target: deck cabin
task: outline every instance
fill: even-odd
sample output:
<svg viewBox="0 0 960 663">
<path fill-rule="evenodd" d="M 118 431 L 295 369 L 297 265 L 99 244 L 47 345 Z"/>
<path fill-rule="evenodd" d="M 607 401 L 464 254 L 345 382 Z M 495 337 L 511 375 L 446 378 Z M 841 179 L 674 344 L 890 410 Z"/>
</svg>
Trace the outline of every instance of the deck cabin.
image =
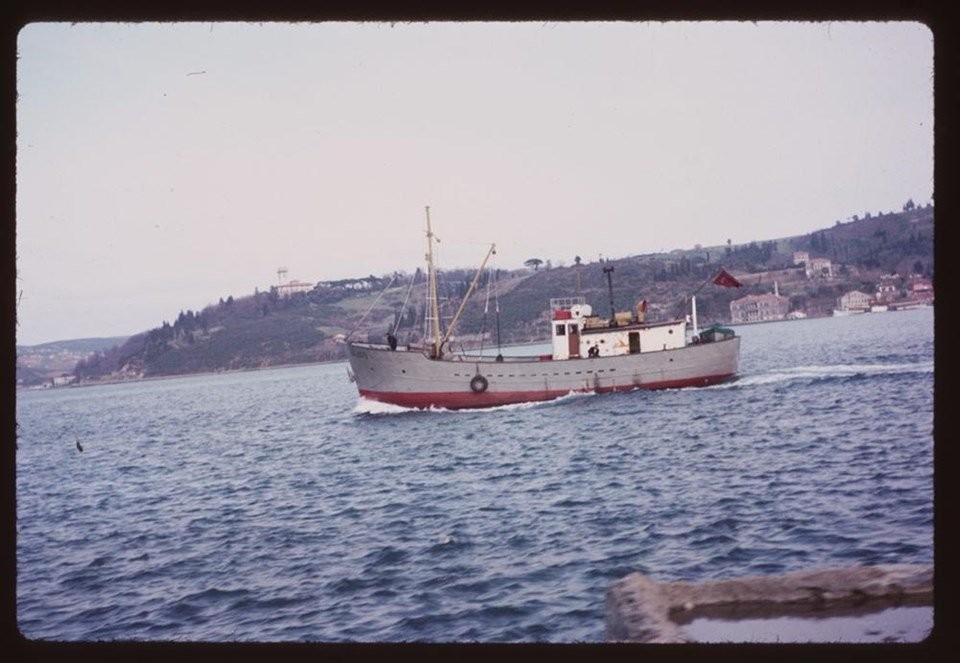
<svg viewBox="0 0 960 663">
<path fill-rule="evenodd" d="M 551 298 L 551 329 L 553 360 L 584 358 L 595 356 L 603 357 L 652 352 L 685 347 L 686 321 L 681 320 L 650 324 L 644 321 L 646 302 L 640 302 L 634 312 L 617 312 L 613 319 L 605 319 L 593 314 L 591 306 L 585 303 L 584 297 Z"/>
</svg>

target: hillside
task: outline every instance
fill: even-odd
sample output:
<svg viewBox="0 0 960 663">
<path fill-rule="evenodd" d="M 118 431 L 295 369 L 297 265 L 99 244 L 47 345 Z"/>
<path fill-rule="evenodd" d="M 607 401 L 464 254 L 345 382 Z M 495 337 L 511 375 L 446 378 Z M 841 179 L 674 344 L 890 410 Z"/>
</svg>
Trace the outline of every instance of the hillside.
<svg viewBox="0 0 960 663">
<path fill-rule="evenodd" d="M 17 345 L 16 380 L 18 385 L 26 386 L 39 385 L 55 377 L 73 372 L 77 362 L 94 353 L 111 348 L 126 341 L 126 337 L 113 337 L 109 338 L 91 338 L 52 342 L 29 346 Z"/>
<path fill-rule="evenodd" d="M 791 308 L 812 315 L 828 315 L 839 295 L 854 288 L 873 293 L 882 273 L 933 275 L 934 207 L 914 208 L 910 202 L 903 211 L 847 221 L 805 235 L 761 242 L 684 250 L 567 266 L 487 272 L 464 312 L 452 347 L 469 346 L 483 333 L 487 346 L 496 342 L 498 325 L 502 344 L 536 341 L 546 338 L 549 298 L 582 294 L 601 316 L 610 312 L 610 298 L 604 268 L 612 265 L 615 310 L 631 310 L 641 298 L 649 301 L 649 320 L 668 320 L 684 314 L 687 298 L 724 267 L 745 285 L 737 289 L 707 285 L 697 292 L 700 323 L 729 322 L 729 302 L 745 295 L 772 292 L 775 280 L 781 294 L 790 297 Z M 319 284 L 309 291 L 281 298 L 276 289 L 221 301 L 198 312 L 184 311 L 172 322 L 137 335 L 111 348 L 97 352 L 76 364 L 75 375 L 82 382 L 243 369 L 345 359 L 344 336 L 381 342 L 398 321 L 401 344 L 422 339 L 425 279 L 418 273 L 375 276 Z M 452 270 L 439 273 L 443 320 L 451 319 L 474 275 L 466 270 Z M 807 278 L 803 268 L 792 264 L 795 250 L 831 260 L 837 273 L 832 279 Z"/>
</svg>

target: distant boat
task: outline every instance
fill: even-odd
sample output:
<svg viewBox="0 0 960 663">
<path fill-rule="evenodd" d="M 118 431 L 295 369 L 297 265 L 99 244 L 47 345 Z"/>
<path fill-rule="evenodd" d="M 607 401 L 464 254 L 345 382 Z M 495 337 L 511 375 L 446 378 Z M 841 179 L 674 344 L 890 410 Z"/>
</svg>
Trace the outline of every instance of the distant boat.
<svg viewBox="0 0 960 663">
<path fill-rule="evenodd" d="M 432 245 L 434 240 L 427 207 L 428 319 L 432 324 L 431 337 L 422 346 L 398 346 L 392 337 L 388 343 L 348 342 L 350 374 L 362 398 L 413 408 L 478 408 L 555 399 L 573 393 L 627 391 L 637 389 L 657 389 L 712 385 L 733 379 L 738 371 L 740 339 L 731 329 L 714 326 L 698 332 L 696 328 L 696 304 L 692 298 L 693 335 L 687 339 L 687 319 L 653 323 L 645 323 L 646 301 L 640 302 L 635 312 L 620 312 L 605 320 L 595 315 L 583 297 L 558 298 L 550 300 L 552 353 L 533 356 L 498 356 L 456 354 L 448 351 L 447 343 L 463 304 L 445 333 L 441 333 Z M 714 282 L 720 285 L 740 284 L 723 270 Z M 492 245 L 478 272 L 477 277 L 495 249 Z M 464 304 L 478 281 L 476 277 L 464 299 Z"/>
<path fill-rule="evenodd" d="M 908 302 L 898 303 L 893 306 L 892 310 L 900 311 L 907 310 L 913 310 L 923 308 L 931 307 L 933 306 L 932 302 L 928 302 L 906 301 Z"/>
<path fill-rule="evenodd" d="M 876 305 L 871 305 L 869 311 L 872 313 L 882 312 L 886 312 L 890 309 L 887 305 L 878 304 Z"/>
<path fill-rule="evenodd" d="M 870 309 L 862 308 L 864 309 L 854 308 L 850 308 L 846 309 L 833 309 L 833 316 L 837 317 L 855 315 L 866 313 Z"/>
</svg>

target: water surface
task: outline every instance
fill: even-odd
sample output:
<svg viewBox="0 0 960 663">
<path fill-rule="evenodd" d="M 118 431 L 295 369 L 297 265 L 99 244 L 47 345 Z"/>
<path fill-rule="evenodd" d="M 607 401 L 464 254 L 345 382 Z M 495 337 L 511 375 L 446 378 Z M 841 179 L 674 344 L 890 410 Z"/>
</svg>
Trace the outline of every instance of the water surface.
<svg viewBox="0 0 960 663">
<path fill-rule="evenodd" d="M 856 564 L 933 563 L 933 309 L 736 327 L 742 339 L 740 380 L 710 388 L 567 397 L 555 402 L 471 411 L 413 411 L 359 402 L 344 363 L 17 393 L 17 620 L 25 637 L 44 640 L 600 642 L 604 639 L 604 595 L 609 583 L 637 570 L 663 581 L 698 581 Z"/>
</svg>

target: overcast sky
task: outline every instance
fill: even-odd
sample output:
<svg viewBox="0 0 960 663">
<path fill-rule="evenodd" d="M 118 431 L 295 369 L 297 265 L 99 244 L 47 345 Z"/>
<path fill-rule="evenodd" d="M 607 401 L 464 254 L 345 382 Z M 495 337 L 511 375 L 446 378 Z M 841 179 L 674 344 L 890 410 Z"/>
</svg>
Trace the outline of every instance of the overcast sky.
<svg viewBox="0 0 960 663">
<path fill-rule="evenodd" d="M 499 246 L 495 266 L 512 270 L 532 256 L 558 263 L 637 254 L 800 235 L 866 212 L 899 211 L 908 198 L 925 205 L 933 196 L 933 37 L 920 23 L 532 23 L 278 23 L 30 24 L 19 33 L 17 77 L 17 242 L 18 344 L 137 333 L 226 297 L 270 288 L 283 265 L 289 279 L 313 281 L 413 270 L 423 264 L 425 205 L 443 245 L 439 260 L 448 267 L 478 265 L 490 241 Z"/>
</svg>

